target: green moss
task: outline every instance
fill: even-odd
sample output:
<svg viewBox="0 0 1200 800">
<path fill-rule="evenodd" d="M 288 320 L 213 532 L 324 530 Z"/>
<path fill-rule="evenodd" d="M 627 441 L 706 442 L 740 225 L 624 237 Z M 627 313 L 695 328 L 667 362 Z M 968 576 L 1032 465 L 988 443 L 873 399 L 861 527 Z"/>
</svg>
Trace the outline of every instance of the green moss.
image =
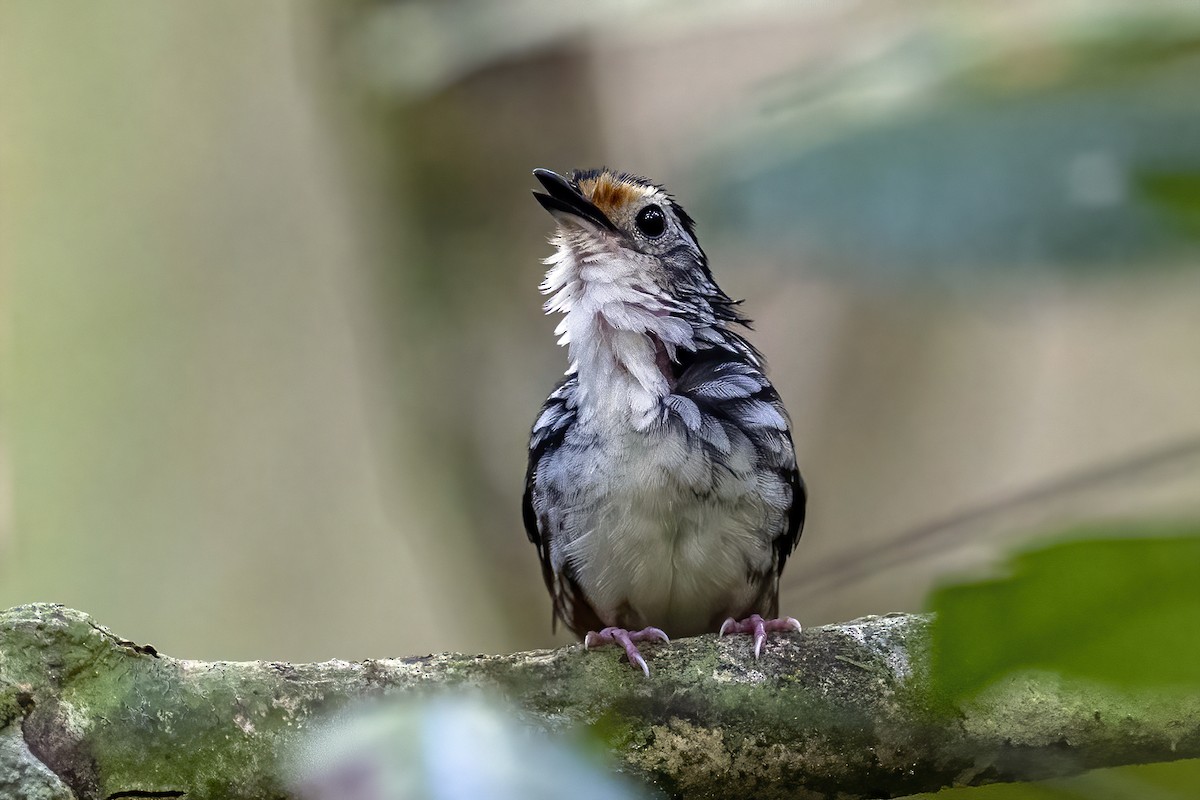
<svg viewBox="0 0 1200 800">
<path fill-rule="evenodd" d="M 510 699 L 522 720 L 555 732 L 590 724 L 597 741 L 629 770 L 655 786 L 714 797 L 835 795 L 880 796 L 963 780 L 980 782 L 1063 768 L 1063 752 L 1074 766 L 1189 753 L 1190 720 L 1200 718 L 1200 699 L 1150 703 L 1108 695 L 1037 672 L 1011 678 L 947 715 L 930 697 L 929 620 L 913 617 L 872 619 L 771 639 L 759 663 L 750 656 L 748 640 L 702 637 L 646 649 L 652 672 L 648 679 L 611 650 L 585 652 L 578 648 L 505 656 L 437 656 L 356 664 L 201 664 L 161 658 L 94 625 L 82 614 L 48 606 L 0 612 L 0 719 L 23 720 L 22 732 L 82 796 L 103 796 L 116 791 L 188 791 L 188 798 L 283 797 L 282 762 L 312 722 L 352 701 L 374 696 L 478 689 Z"/>
</svg>

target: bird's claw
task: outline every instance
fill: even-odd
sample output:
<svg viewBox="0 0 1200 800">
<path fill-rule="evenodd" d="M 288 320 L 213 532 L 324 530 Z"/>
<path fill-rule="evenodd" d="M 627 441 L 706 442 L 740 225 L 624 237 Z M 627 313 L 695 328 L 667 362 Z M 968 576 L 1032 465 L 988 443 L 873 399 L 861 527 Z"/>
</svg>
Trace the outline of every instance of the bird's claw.
<svg viewBox="0 0 1200 800">
<path fill-rule="evenodd" d="M 744 620 L 738 621 L 729 617 L 722 625 L 719 632 L 719 637 L 723 637 L 729 633 L 752 633 L 754 637 L 754 656 L 757 661 L 760 656 L 762 646 L 766 639 L 767 632 L 802 631 L 802 626 L 796 618 L 788 617 L 766 620 L 759 615 L 754 614 Z"/>
<path fill-rule="evenodd" d="M 661 641 L 669 644 L 669 638 L 665 632 L 658 628 L 648 627 L 638 631 L 629 631 L 625 629 L 616 627 L 607 627 L 598 632 L 588 632 L 584 638 L 583 645 L 587 649 L 608 644 L 617 644 L 623 647 L 631 664 L 640 668 L 648 678 L 650 673 L 646 662 L 640 653 L 635 643 L 639 641 Z"/>
</svg>

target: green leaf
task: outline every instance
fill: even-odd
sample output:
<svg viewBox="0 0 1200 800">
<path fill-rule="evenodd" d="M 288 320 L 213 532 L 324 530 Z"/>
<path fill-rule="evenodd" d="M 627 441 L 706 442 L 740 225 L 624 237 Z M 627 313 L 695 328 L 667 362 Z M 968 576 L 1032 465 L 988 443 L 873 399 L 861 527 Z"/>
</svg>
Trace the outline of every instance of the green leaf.
<svg viewBox="0 0 1200 800">
<path fill-rule="evenodd" d="M 987 686 L 1015 672 L 1028 669 L 1051 670 L 1066 676 L 1101 681 L 1126 689 L 1200 687 L 1200 534 L 1200 525 L 1170 536 L 1136 536 L 1138 531 L 1094 531 L 1107 537 L 1061 542 L 1015 556 L 1005 577 L 943 588 L 932 593 L 929 607 L 938 614 L 932 630 L 933 683 L 940 696 L 954 703 L 970 699 Z M 1129 538 L 1114 538 L 1124 532 Z"/>
<path fill-rule="evenodd" d="M 1154 207 L 1158 209 L 1183 232 L 1196 237 L 1200 237 L 1200 172 L 1155 172 L 1139 174 L 1137 183 L 1142 192 Z"/>
<path fill-rule="evenodd" d="M 1194 249 L 1200 236 L 1195 180 L 1200 170 L 1200 4 L 1079 4 L 1078 14 L 1054 24 L 1015 25 L 999 36 L 993 27 L 967 30 L 983 20 L 966 13 L 963 27 L 914 24 L 911 33 L 873 51 L 871 58 L 813 72 L 809 65 L 763 89 L 762 114 L 731 114 L 711 154 L 695 170 L 705 187 L 696 210 L 740 251 L 768 248 L 781 263 L 900 286 L 939 283 L 990 290 L 995 276 L 1020 279 L 1047 273 L 1082 276 L 1200 265 Z"/>
<path fill-rule="evenodd" d="M 915 795 L 912 799 L 961 800 L 1197 800 L 1200 796 L 1200 760 L 1184 760 L 1162 764 L 1136 765 L 1094 771 L 1074 777 L 1031 783 L 995 784 L 990 786 L 946 789 L 933 794 Z"/>
</svg>

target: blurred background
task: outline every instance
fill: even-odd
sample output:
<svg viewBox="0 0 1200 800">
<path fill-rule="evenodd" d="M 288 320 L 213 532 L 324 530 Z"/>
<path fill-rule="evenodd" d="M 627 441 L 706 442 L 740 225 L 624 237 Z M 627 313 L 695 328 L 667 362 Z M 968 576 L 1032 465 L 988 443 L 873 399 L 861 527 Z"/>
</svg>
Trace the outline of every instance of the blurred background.
<svg viewBox="0 0 1200 800">
<path fill-rule="evenodd" d="M 693 215 L 721 286 L 744 303 L 791 416 L 811 499 L 806 533 L 785 575 L 782 610 L 810 625 L 920 607 L 944 576 L 986 572 L 1009 547 L 1080 523 L 1200 518 L 1200 3 L 1157 0 L 981 3 L 905 2 L 348 2 L 70 3 L 0 2 L 0 607 L 43 599 L 82 608 L 124 636 L 191 658 L 356 659 L 441 651 L 494 652 L 552 645 L 549 601 L 519 517 L 527 434 L 540 402 L 567 365 L 537 292 L 552 221 L 532 200 L 530 169 L 611 166 L 664 182 Z"/>
</svg>

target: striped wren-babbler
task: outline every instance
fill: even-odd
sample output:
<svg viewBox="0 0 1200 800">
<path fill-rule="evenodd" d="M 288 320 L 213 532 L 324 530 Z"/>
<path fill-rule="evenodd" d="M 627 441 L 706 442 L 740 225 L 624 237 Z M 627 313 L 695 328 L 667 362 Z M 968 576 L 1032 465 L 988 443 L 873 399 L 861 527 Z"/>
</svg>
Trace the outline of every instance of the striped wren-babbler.
<svg viewBox="0 0 1200 800">
<path fill-rule="evenodd" d="M 537 548 L 556 617 L 590 646 L 612 642 L 623 646 L 631 662 L 650 674 L 635 642 L 716 631 L 753 633 L 756 659 L 768 631 L 800 630 L 794 618 L 777 619 L 779 576 L 802 531 L 807 494 L 797 467 L 786 411 L 765 373 L 762 357 L 738 330 L 749 322 L 715 282 L 689 216 L 662 188 L 636 176 L 605 170 L 577 171 L 568 178 L 540 168 L 533 173 L 546 192 L 533 194 L 558 224 L 542 292 L 550 296 L 544 309 L 564 315 L 556 331 L 569 349 L 569 370 L 544 404 L 532 430 L 523 511 L 526 530 Z"/>
</svg>

